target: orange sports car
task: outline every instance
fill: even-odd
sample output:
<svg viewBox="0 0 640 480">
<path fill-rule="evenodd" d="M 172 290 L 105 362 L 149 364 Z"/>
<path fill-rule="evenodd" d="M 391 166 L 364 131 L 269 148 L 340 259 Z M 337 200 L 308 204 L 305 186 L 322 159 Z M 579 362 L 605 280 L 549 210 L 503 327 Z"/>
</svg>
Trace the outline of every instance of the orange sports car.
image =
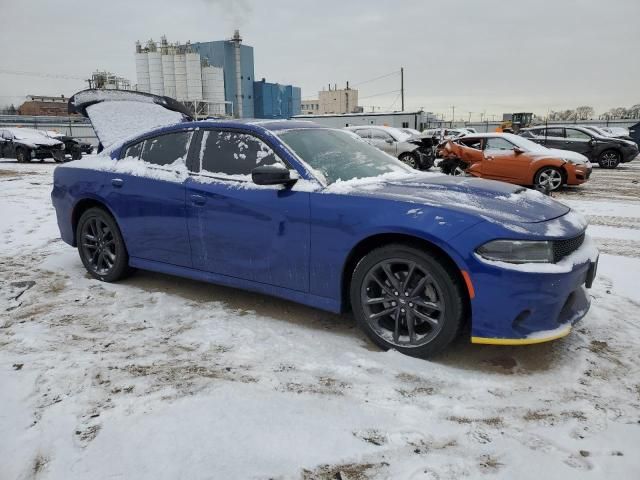
<svg viewBox="0 0 640 480">
<path fill-rule="evenodd" d="M 565 185 L 580 185 L 588 180 L 592 170 L 591 164 L 586 157 L 575 152 L 546 148 L 520 136 L 507 133 L 485 133 L 468 135 L 447 141 L 439 152 L 443 159 L 439 166 L 444 173 L 456 175 L 466 174 L 487 179 L 499 180 L 525 186 L 533 186 L 541 190 L 554 191 Z"/>
</svg>

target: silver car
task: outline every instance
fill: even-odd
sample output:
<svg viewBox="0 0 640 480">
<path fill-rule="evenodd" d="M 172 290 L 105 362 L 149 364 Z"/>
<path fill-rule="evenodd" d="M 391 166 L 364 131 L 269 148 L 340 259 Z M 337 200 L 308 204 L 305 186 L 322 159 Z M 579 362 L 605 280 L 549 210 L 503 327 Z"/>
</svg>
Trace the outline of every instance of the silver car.
<svg viewBox="0 0 640 480">
<path fill-rule="evenodd" d="M 420 169 L 427 169 L 431 167 L 433 163 L 431 156 L 423 144 L 424 142 L 420 137 L 406 133 L 399 129 L 393 127 L 369 125 L 371 126 L 358 126 L 346 127 L 345 129 L 355 133 L 367 142 L 402 161 L 413 168 Z"/>
</svg>

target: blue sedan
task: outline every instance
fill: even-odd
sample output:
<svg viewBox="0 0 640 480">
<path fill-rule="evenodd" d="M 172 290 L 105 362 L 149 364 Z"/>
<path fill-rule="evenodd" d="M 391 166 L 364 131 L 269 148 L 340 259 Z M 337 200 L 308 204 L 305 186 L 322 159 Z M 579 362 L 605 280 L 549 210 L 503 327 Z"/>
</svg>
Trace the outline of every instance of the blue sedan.
<svg viewBox="0 0 640 480">
<path fill-rule="evenodd" d="M 586 221 L 566 206 L 538 193 L 504 183 L 418 172 L 346 132 L 298 121 L 192 121 L 176 101 L 149 95 L 83 91 L 70 99 L 70 110 L 89 116 L 105 151 L 100 155 L 56 168 L 52 196 L 63 241 L 77 248 L 83 265 L 94 278 L 109 282 L 120 280 L 137 268 L 227 285 L 291 300 L 333 312 L 352 311 L 358 324 L 378 346 L 423 358 L 442 351 L 469 322 L 472 342 L 510 345 L 537 343 L 565 336 L 591 305 L 585 289 L 591 287 L 597 266 L 597 251 L 585 233 Z"/>
</svg>

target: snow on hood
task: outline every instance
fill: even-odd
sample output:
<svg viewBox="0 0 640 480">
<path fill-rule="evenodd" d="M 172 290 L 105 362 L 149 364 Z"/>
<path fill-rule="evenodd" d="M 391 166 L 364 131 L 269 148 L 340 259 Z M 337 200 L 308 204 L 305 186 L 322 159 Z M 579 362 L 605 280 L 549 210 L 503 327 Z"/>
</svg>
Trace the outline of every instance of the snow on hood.
<svg viewBox="0 0 640 480">
<path fill-rule="evenodd" d="M 62 142 L 47 136 L 38 130 L 26 128 L 10 128 L 6 129 L 14 136 L 14 138 L 22 143 L 34 148 L 38 145 L 53 146 L 60 145 Z"/>
<path fill-rule="evenodd" d="M 105 148 L 109 147 L 124 139 L 132 137 L 157 128 L 182 122 L 184 118 L 181 113 L 166 109 L 162 106 L 152 102 L 145 102 L 126 100 L 110 101 L 92 104 L 86 108 L 87 114 L 90 119 L 96 134 Z"/>
<path fill-rule="evenodd" d="M 585 164 L 589 163 L 589 159 L 585 156 L 577 152 L 566 150 L 548 148 L 551 154 L 560 158 L 566 161 L 570 161 L 576 164 Z"/>
<path fill-rule="evenodd" d="M 457 177 L 425 173 L 427 174 L 398 175 L 394 174 L 384 175 L 370 179 L 358 179 L 335 183 L 325 189 L 325 193 L 334 193 L 371 196 L 424 205 L 451 209 L 480 216 L 487 220 L 502 223 L 509 228 L 509 224 L 542 222 L 562 216 L 569 212 L 570 208 L 536 191 L 501 182 L 471 178 L 461 179 Z"/>
</svg>

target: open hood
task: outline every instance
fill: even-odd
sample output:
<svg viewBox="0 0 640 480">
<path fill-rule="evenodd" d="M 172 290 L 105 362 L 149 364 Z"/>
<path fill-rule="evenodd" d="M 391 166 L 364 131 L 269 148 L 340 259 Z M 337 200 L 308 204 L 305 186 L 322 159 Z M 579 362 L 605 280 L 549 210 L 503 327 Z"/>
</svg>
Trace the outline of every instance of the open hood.
<svg viewBox="0 0 640 480">
<path fill-rule="evenodd" d="M 68 106 L 69 113 L 78 113 L 90 119 L 96 134 L 105 149 L 126 139 L 163 126 L 192 120 L 191 114 L 186 107 L 174 99 L 167 97 L 132 91 L 88 89 L 78 92 L 69 99 Z"/>
</svg>

